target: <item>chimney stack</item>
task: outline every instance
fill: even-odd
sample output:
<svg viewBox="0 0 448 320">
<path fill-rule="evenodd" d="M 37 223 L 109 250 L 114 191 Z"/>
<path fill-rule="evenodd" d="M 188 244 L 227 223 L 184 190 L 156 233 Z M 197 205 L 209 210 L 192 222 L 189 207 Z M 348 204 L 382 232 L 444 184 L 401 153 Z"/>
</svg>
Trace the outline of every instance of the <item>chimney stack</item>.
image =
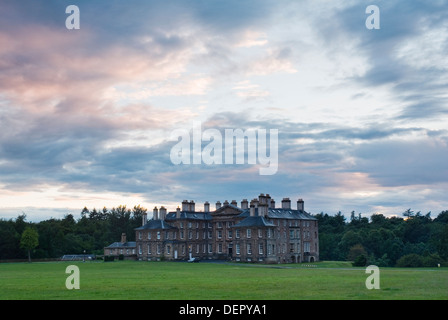
<svg viewBox="0 0 448 320">
<path fill-rule="evenodd" d="M 121 238 L 121 243 L 126 243 L 126 233 L 122 233 Z"/>
<path fill-rule="evenodd" d="M 253 202 L 251 200 L 250 209 L 250 215 L 251 217 L 255 216 L 255 206 Z"/>
<path fill-rule="evenodd" d="M 160 218 L 161 220 L 165 220 L 166 218 L 167 209 L 163 206 L 161 206 L 160 209 Z"/>
<path fill-rule="evenodd" d="M 248 209 L 248 201 L 247 199 L 243 199 L 241 202 L 241 209 L 245 210 Z"/>
<path fill-rule="evenodd" d="M 157 205 L 155 208 L 154 206 L 153 213 L 153 220 L 158 220 L 159 218 Z"/>
<path fill-rule="evenodd" d="M 142 217 L 142 226 L 146 225 L 147 221 L 147 213 L 145 212 L 143 212 Z"/>
<path fill-rule="evenodd" d="M 276 200 L 272 199 L 270 201 L 270 208 L 275 209 L 275 201 Z"/>
<path fill-rule="evenodd" d="M 207 200 L 204 204 L 204 212 L 210 212 L 210 205 L 208 201 Z"/>
<path fill-rule="evenodd" d="M 222 202 L 218 201 L 216 203 L 216 210 L 220 209 L 221 207 L 221 203 Z"/>
<path fill-rule="evenodd" d="M 259 202 L 257 198 L 255 198 L 251 200 L 250 205 L 250 214 L 251 216 L 255 216 L 256 210 L 257 209 L 259 214 L 258 206 L 259 208 Z"/>
<path fill-rule="evenodd" d="M 189 209 L 190 205 L 188 201 L 189 200 L 183 200 L 182 203 L 182 211 L 190 211 Z"/>
<path fill-rule="evenodd" d="M 270 203 L 270 196 L 268 195 L 260 194 L 259 198 L 258 211 L 258 215 L 261 216 L 266 216 L 268 212 L 268 203 Z"/>
<path fill-rule="evenodd" d="M 283 198 L 282 203 L 282 209 L 291 209 L 291 200 L 288 198 Z"/>
<path fill-rule="evenodd" d="M 238 204 L 236 200 L 232 200 L 231 202 L 231 206 L 232 205 L 236 207 L 237 207 Z"/>
<path fill-rule="evenodd" d="M 190 210 L 189 211 L 195 212 L 195 203 L 192 199 L 190 202 Z"/>
<path fill-rule="evenodd" d="M 180 216 L 180 207 L 178 206 L 176 210 L 176 218 L 178 218 L 179 220 Z"/>
<path fill-rule="evenodd" d="M 297 204 L 297 210 L 302 211 L 304 211 L 304 203 L 303 199 L 298 199 Z"/>
</svg>

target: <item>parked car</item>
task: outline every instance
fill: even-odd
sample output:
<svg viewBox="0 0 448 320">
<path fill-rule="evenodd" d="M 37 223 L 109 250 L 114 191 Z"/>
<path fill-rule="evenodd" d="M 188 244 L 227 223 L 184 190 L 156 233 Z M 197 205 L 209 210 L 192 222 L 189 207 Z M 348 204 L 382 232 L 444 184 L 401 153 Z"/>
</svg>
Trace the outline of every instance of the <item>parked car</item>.
<svg viewBox="0 0 448 320">
<path fill-rule="evenodd" d="M 193 263 L 201 261 L 197 258 L 192 258 L 188 260 L 189 263 Z"/>
</svg>

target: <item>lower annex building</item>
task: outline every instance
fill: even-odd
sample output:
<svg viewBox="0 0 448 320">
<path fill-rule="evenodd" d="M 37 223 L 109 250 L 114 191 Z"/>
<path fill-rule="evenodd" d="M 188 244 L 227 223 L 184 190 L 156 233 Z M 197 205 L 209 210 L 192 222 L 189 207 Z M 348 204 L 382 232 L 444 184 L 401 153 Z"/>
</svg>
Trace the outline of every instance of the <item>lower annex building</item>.
<svg viewBox="0 0 448 320">
<path fill-rule="evenodd" d="M 175 212 L 167 212 L 166 207 L 154 208 L 152 219 L 147 220 L 147 214 L 143 215 L 142 226 L 135 229 L 136 235 L 136 241 L 131 243 L 115 243 L 104 249 L 104 255 L 118 255 L 121 247 L 121 253 L 127 252 L 124 257 L 146 261 L 171 260 L 187 260 L 194 257 L 202 260 L 215 259 L 248 262 L 279 263 L 289 263 L 312 262 L 319 260 L 319 246 L 318 221 L 304 210 L 304 202 L 301 198 L 297 202 L 297 207 L 293 210 L 290 198 L 283 198 L 280 209 L 275 206 L 275 201 L 268 195 L 260 194 L 258 198 L 252 199 L 249 204 L 247 199 L 242 200 L 240 206 L 234 199 L 230 204 L 227 200 L 222 203 L 218 200 L 214 211 L 210 211 L 210 202 L 205 202 L 202 210 L 197 211 L 195 202 L 184 200 Z"/>
</svg>

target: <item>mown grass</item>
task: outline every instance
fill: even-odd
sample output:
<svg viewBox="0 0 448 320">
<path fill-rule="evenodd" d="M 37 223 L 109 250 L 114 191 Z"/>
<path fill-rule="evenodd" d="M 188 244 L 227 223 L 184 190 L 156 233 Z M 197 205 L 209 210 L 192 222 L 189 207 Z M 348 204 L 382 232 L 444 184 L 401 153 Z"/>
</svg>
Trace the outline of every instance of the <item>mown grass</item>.
<svg viewBox="0 0 448 320">
<path fill-rule="evenodd" d="M 66 299 L 122 299 L 193 300 L 250 300 L 347 299 L 368 299 L 387 300 L 410 299 L 448 299 L 448 268 L 425 269 L 412 269 L 380 268 L 380 290 L 368 290 L 364 284 L 369 274 L 365 274 L 365 268 L 354 268 L 347 262 L 324 262 L 314 263 L 315 267 L 304 265 L 262 265 L 198 263 L 117 261 L 108 263 L 98 262 L 85 262 L 11 263 L 0 264 L 0 299 L 30 300 L 35 299 L 61 300 Z M 68 290 L 65 286 L 66 277 L 70 276 L 64 272 L 69 264 L 77 265 L 80 270 L 80 290 Z"/>
</svg>

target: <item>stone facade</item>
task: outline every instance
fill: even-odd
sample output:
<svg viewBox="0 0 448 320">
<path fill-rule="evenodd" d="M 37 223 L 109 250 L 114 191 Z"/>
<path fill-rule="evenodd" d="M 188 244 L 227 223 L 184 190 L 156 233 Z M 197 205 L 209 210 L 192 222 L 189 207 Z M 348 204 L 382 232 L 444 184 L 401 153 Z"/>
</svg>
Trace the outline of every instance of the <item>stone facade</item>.
<svg viewBox="0 0 448 320">
<path fill-rule="evenodd" d="M 147 215 L 143 216 L 142 226 L 136 229 L 136 252 L 138 260 L 150 261 L 165 260 L 187 260 L 193 257 L 201 260 L 216 259 L 250 262 L 279 263 L 291 263 L 319 261 L 318 221 L 304 210 L 304 204 L 302 199 L 297 200 L 297 209 L 291 209 L 291 201 L 287 198 L 283 198 L 281 208 L 275 208 L 275 201 L 268 195 L 261 194 L 257 199 L 253 199 L 250 203 L 244 198 L 239 207 L 236 201 L 222 203 L 217 202 L 214 211 L 210 211 L 210 204 L 206 201 L 202 211 L 197 211 L 194 201 L 183 200 L 182 207 L 178 207 L 176 211 L 167 213 L 165 207 L 154 208 L 152 220 L 147 220 Z"/>
</svg>

